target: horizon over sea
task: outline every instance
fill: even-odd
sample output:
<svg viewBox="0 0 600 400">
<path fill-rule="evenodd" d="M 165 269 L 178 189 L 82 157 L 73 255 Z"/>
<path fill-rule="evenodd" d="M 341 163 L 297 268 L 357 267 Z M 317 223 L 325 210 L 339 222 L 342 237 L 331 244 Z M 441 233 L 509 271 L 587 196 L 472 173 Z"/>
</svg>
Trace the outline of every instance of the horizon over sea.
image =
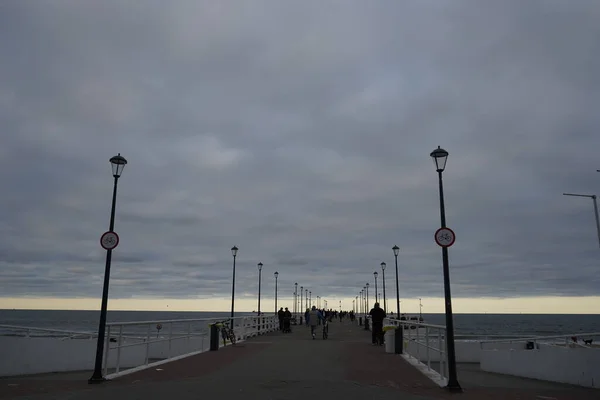
<svg viewBox="0 0 600 400">
<path fill-rule="evenodd" d="M 455 313 L 454 318 L 455 331 L 457 335 L 472 335 L 477 336 L 496 335 L 541 336 L 584 333 L 600 333 L 600 314 L 462 314 Z M 8 325 L 81 332 L 95 332 L 98 328 L 100 310 L 38 310 L 0 309 L 0 325 Z M 107 316 L 107 322 L 154 321 L 163 320 L 225 318 L 229 317 L 230 311 L 217 312 L 179 311 L 123 311 L 109 310 Z M 422 313 L 425 323 L 440 325 L 445 325 L 445 314 Z M 236 312 L 236 316 L 242 316 L 253 315 L 253 312 Z M 7 334 L 7 329 L 0 327 L 0 335 Z M 411 317 L 416 314 L 406 314 Z"/>
</svg>

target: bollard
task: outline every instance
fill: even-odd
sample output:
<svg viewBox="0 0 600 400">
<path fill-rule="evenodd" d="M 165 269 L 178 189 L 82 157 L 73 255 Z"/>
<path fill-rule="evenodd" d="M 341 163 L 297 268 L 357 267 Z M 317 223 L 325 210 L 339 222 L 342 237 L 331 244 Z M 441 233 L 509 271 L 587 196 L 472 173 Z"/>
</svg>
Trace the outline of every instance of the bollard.
<svg viewBox="0 0 600 400">
<path fill-rule="evenodd" d="M 219 327 L 215 324 L 211 324 L 210 327 L 210 346 L 209 350 L 212 351 L 217 351 L 219 348 Z"/>
<path fill-rule="evenodd" d="M 359 317 L 359 326 L 362 326 L 363 325 L 362 318 L 363 317 Z"/>
<path fill-rule="evenodd" d="M 395 329 L 394 341 L 395 339 L 395 354 L 403 354 L 403 327 L 404 326 L 400 325 Z"/>
<path fill-rule="evenodd" d="M 365 330 L 369 330 L 369 319 L 365 317 Z"/>
</svg>

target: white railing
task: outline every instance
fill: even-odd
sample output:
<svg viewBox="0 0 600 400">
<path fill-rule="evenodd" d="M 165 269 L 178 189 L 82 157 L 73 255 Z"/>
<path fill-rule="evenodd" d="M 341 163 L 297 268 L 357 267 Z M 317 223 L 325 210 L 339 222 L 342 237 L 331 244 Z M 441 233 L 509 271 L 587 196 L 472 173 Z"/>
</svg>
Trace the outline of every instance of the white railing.
<svg viewBox="0 0 600 400">
<path fill-rule="evenodd" d="M 536 349 L 541 344 L 567 346 L 590 348 L 598 348 L 598 339 L 600 339 L 600 332 L 594 332 L 590 333 L 576 333 L 559 335 L 547 336 L 515 337 L 508 339 L 485 340 L 479 341 L 481 350 L 491 349 L 502 343 L 508 344 L 526 342 L 524 343 L 531 342 Z M 589 345 L 584 342 L 592 338 L 592 341 Z M 577 337 L 577 343 L 572 339 Z M 596 345 L 594 345 L 593 341 L 596 341 Z"/>
<path fill-rule="evenodd" d="M 446 336 L 446 327 L 441 325 L 436 325 L 407 320 L 401 320 L 386 318 L 383 325 L 401 326 L 403 330 L 403 353 L 408 355 L 425 364 L 430 372 L 432 370 L 431 362 L 439 361 L 439 374 L 442 379 L 447 379 L 448 371 Z"/>
<path fill-rule="evenodd" d="M 107 325 L 104 360 L 104 375 L 109 379 L 119 376 L 127 372 L 131 372 L 162 364 L 166 362 L 207 351 L 209 343 L 209 325 L 225 320 L 231 321 L 231 318 L 210 318 L 203 319 L 158 320 L 152 321 L 109 323 Z M 274 316 L 233 317 L 233 331 L 238 342 L 248 338 L 271 332 L 279 329 L 278 319 Z M 224 345 L 221 340 L 219 335 L 220 348 Z M 146 332 L 142 336 L 139 332 Z M 162 336 L 161 331 L 165 332 Z"/>
</svg>

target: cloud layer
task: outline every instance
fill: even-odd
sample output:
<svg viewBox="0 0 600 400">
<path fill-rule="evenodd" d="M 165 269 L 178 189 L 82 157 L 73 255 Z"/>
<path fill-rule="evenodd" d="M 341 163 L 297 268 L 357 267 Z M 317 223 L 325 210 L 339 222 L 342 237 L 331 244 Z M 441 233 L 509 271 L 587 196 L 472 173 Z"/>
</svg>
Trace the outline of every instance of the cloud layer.
<svg viewBox="0 0 600 400">
<path fill-rule="evenodd" d="M 234 1 L 225 3 L 188 1 L 131 3 L 66 1 L 26 2 L 11 0 L 0 5 L 0 182 L 4 189 L 0 201 L 0 291 L 6 296 L 96 297 L 101 293 L 105 254 L 98 239 L 108 226 L 112 183 L 108 159 L 119 151 L 129 162 L 119 183 L 116 229 L 122 239 L 113 256 L 111 297 L 228 297 L 231 286 L 231 246 L 238 245 L 238 296 L 253 297 L 257 289 L 257 262 L 262 261 L 265 291 L 274 285 L 273 271 L 278 270 L 281 290 L 291 295 L 294 281 L 323 296 L 354 296 L 386 261 L 389 293 L 394 275 L 393 244 L 400 246 L 399 277 L 403 297 L 442 296 L 441 254 L 432 237 L 439 224 L 437 177 L 428 153 L 439 145 L 451 153 L 444 176 L 448 224 L 457 232 L 457 243 L 449 250 L 454 297 L 556 295 L 600 295 L 599 251 L 590 199 L 561 196 L 563 192 L 597 194 L 600 105 L 600 4 L 595 1 L 508 1 L 318 2 Z"/>
</svg>

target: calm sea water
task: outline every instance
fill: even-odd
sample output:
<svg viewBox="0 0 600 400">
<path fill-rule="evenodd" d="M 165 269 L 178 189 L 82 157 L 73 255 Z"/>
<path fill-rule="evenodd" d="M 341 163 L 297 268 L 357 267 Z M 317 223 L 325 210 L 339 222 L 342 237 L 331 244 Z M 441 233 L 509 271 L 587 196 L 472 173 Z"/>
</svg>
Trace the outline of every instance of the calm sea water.
<svg viewBox="0 0 600 400">
<path fill-rule="evenodd" d="M 600 315 L 565 315 L 519 314 L 454 314 L 455 331 L 457 335 L 474 335 L 478 336 L 499 335 L 536 336 L 600 332 Z M 98 329 L 99 311 L 47 310 L 0 310 L 0 325 L 11 325 L 84 332 L 93 332 Z M 227 318 L 230 314 L 226 312 L 174 312 L 152 311 L 108 311 L 108 322 L 148 321 L 161 320 L 216 318 Z M 443 314 L 423 314 L 426 323 L 445 325 L 445 319 Z M 193 331 L 202 331 L 206 329 L 208 323 L 200 322 L 192 325 Z M 127 331 L 142 334 L 147 332 L 147 327 L 129 327 Z M 173 330 L 184 331 L 189 328 L 189 324 L 175 324 Z M 8 333 L 7 329 L 0 327 L 0 334 Z M 235 316 L 251 315 L 242 313 Z"/>
</svg>

